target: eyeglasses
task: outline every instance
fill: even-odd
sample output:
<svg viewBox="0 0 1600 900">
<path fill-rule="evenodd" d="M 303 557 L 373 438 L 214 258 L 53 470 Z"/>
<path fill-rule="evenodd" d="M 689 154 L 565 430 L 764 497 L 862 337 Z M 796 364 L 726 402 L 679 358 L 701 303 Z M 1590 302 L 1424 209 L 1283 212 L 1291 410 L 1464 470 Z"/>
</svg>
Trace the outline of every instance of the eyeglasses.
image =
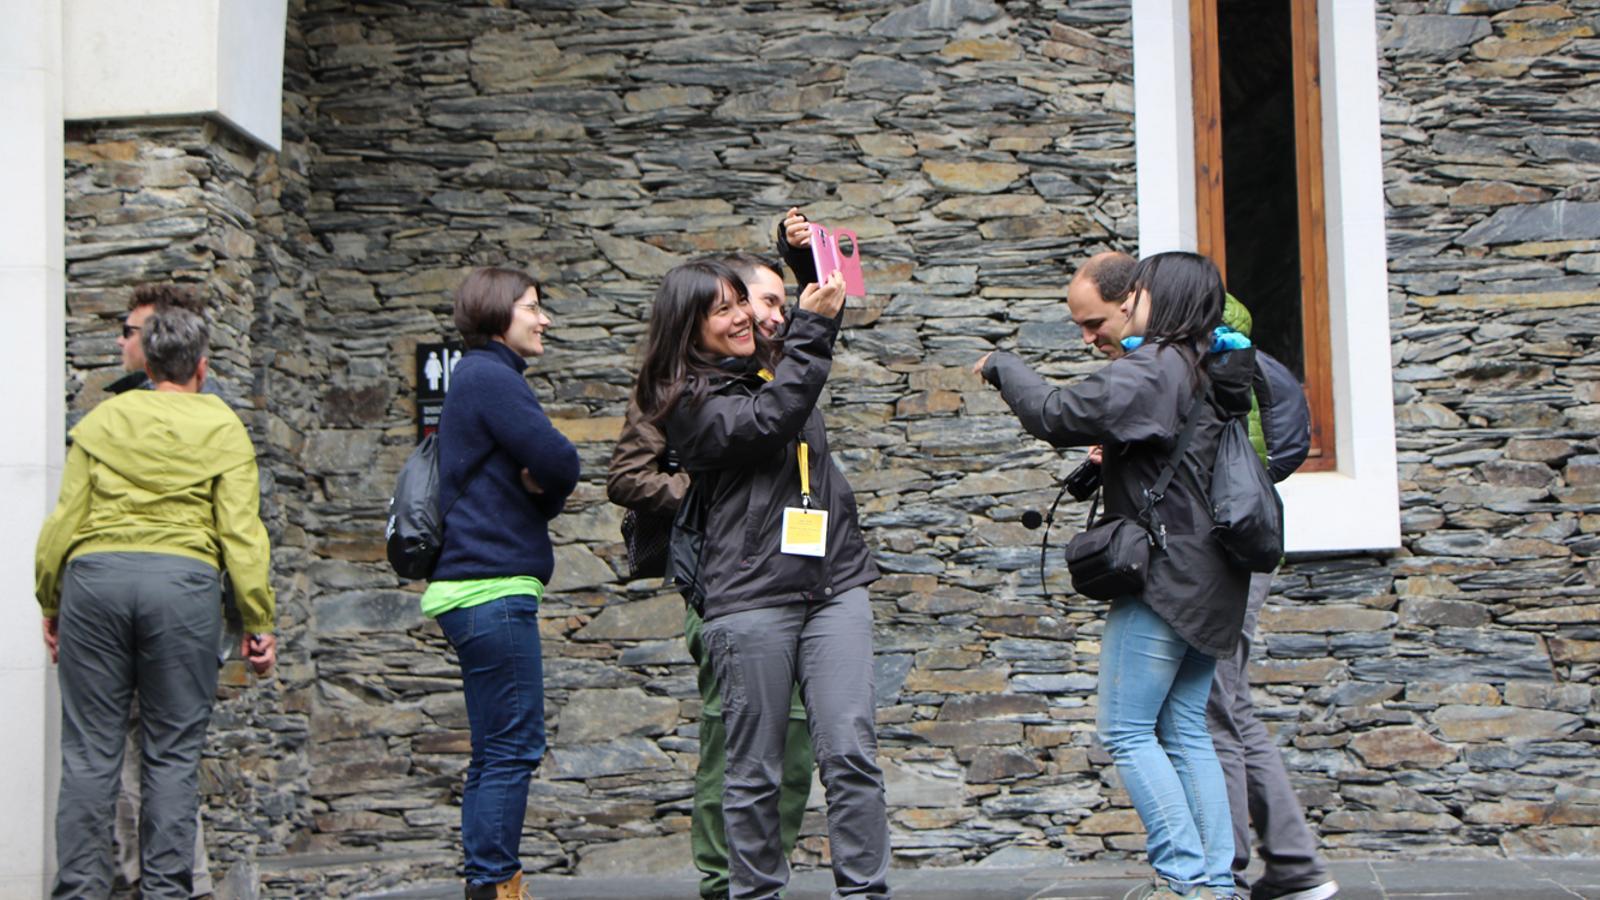
<svg viewBox="0 0 1600 900">
<path fill-rule="evenodd" d="M 516 307 L 538 315 L 546 312 L 546 308 L 541 303 L 537 302 L 530 304 L 520 303 L 515 304 Z"/>
<path fill-rule="evenodd" d="M 127 324 L 123 324 L 121 327 L 122 338 L 127 339 L 131 339 L 134 335 L 142 330 L 140 326 L 134 326 Z"/>
</svg>

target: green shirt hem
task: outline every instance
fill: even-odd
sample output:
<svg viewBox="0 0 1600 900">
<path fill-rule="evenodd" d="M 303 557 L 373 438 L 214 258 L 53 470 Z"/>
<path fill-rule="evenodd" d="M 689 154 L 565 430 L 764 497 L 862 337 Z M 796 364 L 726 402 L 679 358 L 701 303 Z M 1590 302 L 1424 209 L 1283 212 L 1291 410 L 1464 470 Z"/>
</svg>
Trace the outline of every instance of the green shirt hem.
<svg viewBox="0 0 1600 900">
<path fill-rule="evenodd" d="M 545 589 L 543 583 L 534 576 L 509 576 L 492 578 L 452 581 L 431 581 L 421 599 L 421 611 L 426 617 L 435 618 L 446 612 L 480 605 L 509 596 L 531 596 L 541 601 Z"/>
</svg>

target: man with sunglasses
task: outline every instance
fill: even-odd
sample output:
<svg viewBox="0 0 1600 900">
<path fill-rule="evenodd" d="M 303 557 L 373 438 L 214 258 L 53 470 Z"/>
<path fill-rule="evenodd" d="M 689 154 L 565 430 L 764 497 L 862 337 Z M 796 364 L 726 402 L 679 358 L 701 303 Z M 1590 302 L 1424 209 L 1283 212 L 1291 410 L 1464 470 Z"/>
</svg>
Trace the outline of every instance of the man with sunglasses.
<svg viewBox="0 0 1600 900">
<path fill-rule="evenodd" d="M 140 338 L 144 325 L 152 315 L 173 307 L 182 308 L 202 316 L 206 315 L 204 300 L 192 291 L 169 284 L 145 284 L 135 288 L 128 305 L 128 310 L 121 327 L 121 335 L 117 340 L 125 373 L 122 377 L 107 385 L 106 390 L 114 395 L 131 390 L 151 387 L 146 370 L 146 361 Z M 212 380 L 207 379 L 202 392 L 217 393 Z"/>
</svg>

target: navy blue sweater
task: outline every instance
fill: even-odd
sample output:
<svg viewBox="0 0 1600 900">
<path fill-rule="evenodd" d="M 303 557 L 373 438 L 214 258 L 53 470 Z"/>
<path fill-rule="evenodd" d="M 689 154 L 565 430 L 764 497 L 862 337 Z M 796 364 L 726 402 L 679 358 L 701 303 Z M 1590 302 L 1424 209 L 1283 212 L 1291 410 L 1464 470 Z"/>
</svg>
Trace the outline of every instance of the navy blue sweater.
<svg viewBox="0 0 1600 900">
<path fill-rule="evenodd" d="M 442 550 L 433 577 L 436 581 L 531 575 L 549 586 L 555 565 L 547 522 L 560 513 L 579 478 L 579 457 L 573 445 L 553 426 L 522 374 L 527 363 L 506 345 L 491 340 L 485 347 L 466 351 L 453 370 L 439 425 L 441 507 L 447 509 Z M 543 490 L 542 496 L 527 493 L 519 476 L 525 467 Z"/>
</svg>

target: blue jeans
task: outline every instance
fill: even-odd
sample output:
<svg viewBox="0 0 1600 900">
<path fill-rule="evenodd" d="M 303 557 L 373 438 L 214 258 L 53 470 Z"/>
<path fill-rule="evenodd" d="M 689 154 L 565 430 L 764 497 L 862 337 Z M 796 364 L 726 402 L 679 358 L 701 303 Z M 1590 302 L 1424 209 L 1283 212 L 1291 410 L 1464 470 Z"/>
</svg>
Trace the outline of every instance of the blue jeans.
<svg viewBox="0 0 1600 900">
<path fill-rule="evenodd" d="M 1216 664 L 1214 659 L 1189 646 L 1147 604 L 1133 598 L 1114 601 L 1103 634 L 1098 687 L 1098 734 L 1113 759 L 1147 834 L 1146 851 L 1153 869 L 1179 894 L 1204 884 L 1220 897 L 1234 894 L 1232 828 L 1224 777 L 1207 728 L 1206 707 Z"/>
<path fill-rule="evenodd" d="M 519 845 L 530 779 L 545 753 L 546 742 L 540 636 L 537 623 L 538 599 L 531 596 L 510 596 L 476 606 L 452 610 L 438 616 L 437 621 L 459 656 L 471 735 L 471 753 L 463 798 L 461 831 L 465 858 L 464 875 L 470 884 L 498 884 L 521 872 Z"/>
</svg>

